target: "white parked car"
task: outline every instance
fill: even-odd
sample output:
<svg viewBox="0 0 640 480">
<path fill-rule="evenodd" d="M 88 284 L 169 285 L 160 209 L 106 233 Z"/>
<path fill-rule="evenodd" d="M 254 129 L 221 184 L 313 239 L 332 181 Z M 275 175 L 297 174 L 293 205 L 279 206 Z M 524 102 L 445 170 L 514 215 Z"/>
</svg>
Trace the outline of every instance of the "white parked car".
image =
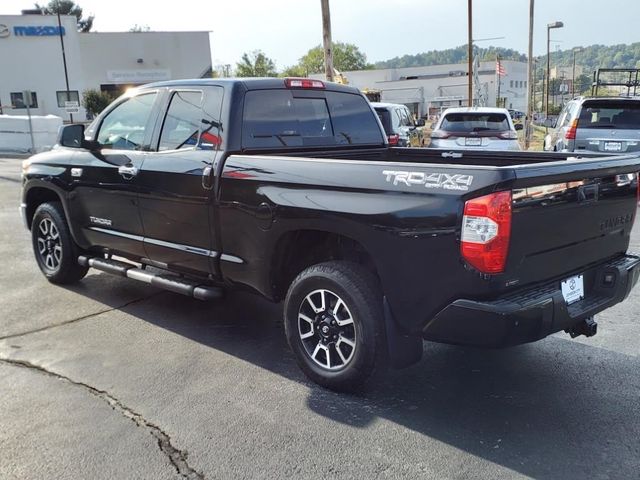
<svg viewBox="0 0 640 480">
<path fill-rule="evenodd" d="M 486 107 L 460 107 L 446 109 L 440 117 L 431 135 L 430 148 L 455 149 L 510 150 L 521 150 L 517 137 L 516 128 L 521 129 L 522 125 L 515 126 L 507 109 Z"/>
</svg>

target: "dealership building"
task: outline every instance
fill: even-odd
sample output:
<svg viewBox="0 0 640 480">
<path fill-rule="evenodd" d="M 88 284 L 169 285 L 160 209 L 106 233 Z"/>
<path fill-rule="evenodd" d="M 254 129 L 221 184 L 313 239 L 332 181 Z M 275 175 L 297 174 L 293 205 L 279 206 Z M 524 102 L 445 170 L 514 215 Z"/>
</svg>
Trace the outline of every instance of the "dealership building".
<svg viewBox="0 0 640 480">
<path fill-rule="evenodd" d="M 418 67 L 366 70 L 341 72 L 349 84 L 363 90 L 379 92 L 382 102 L 406 104 L 416 116 L 423 117 L 430 115 L 437 115 L 442 109 L 468 105 L 468 64 L 449 64 Z M 498 75 L 496 61 L 478 63 L 477 72 L 478 85 L 474 90 L 474 101 L 481 97 L 485 106 L 494 106 L 498 104 L 510 109 L 526 111 L 527 101 L 527 63 L 523 62 L 502 60 L 502 75 Z M 322 74 L 313 77 L 323 78 Z"/>
<path fill-rule="evenodd" d="M 79 102 L 79 110 L 73 115 L 74 121 L 85 121 L 87 112 L 81 107 L 83 92 L 91 88 L 117 94 L 132 86 L 170 79 L 207 77 L 211 75 L 211 56 L 209 32 L 203 31 L 177 32 L 77 32 L 75 16 L 62 16 L 60 29 L 57 16 L 34 14 L 30 12 L 22 15 L 0 15 L 0 105 L 4 114 L 25 116 L 29 99 L 31 115 L 57 115 L 68 121 L 70 116 L 65 109 L 74 110 L 73 102 Z M 67 96 L 61 37 L 64 43 L 69 87 L 69 100 Z M 24 92 L 31 92 L 31 99 L 27 97 Z"/>
</svg>

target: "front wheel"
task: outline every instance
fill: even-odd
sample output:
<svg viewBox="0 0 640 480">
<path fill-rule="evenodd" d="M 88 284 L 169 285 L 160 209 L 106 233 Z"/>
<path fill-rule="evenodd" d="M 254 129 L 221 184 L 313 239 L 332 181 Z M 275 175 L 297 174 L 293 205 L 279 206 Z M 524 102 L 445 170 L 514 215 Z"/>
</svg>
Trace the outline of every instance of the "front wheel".
<svg viewBox="0 0 640 480">
<path fill-rule="evenodd" d="M 383 325 L 382 298 L 374 276 L 356 263 L 344 261 L 332 261 L 312 266 L 301 272 L 291 284 L 285 302 L 285 330 L 288 342 L 295 355 L 297 362 L 305 374 L 313 381 L 328 388 L 341 391 L 351 391 L 360 388 L 370 376 L 379 363 L 383 345 L 382 338 Z"/>
<path fill-rule="evenodd" d="M 42 203 L 36 210 L 31 227 L 33 249 L 38 265 L 45 276 L 50 282 L 58 284 L 67 284 L 77 282 L 86 275 L 88 268 L 81 266 L 77 263 L 78 253 L 78 248 L 73 240 L 60 203 L 56 202 Z"/>
</svg>

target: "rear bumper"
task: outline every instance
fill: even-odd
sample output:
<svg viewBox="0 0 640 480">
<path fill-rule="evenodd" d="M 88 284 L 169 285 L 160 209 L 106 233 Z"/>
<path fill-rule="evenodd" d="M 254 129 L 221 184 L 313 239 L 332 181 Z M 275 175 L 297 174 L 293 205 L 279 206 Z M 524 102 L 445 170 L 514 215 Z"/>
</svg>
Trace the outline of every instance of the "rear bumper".
<svg viewBox="0 0 640 480">
<path fill-rule="evenodd" d="M 584 276 L 585 290 L 585 298 L 570 305 L 566 304 L 560 289 L 560 280 L 519 291 L 490 301 L 457 300 L 445 307 L 423 330 L 423 337 L 429 340 L 447 343 L 495 348 L 505 347 L 535 341 L 559 331 L 571 328 L 585 319 L 624 300 L 637 282 L 640 275 L 640 257 L 633 255 L 626 255 L 581 272 Z M 610 283 L 605 281 L 606 277 L 613 279 Z"/>
</svg>

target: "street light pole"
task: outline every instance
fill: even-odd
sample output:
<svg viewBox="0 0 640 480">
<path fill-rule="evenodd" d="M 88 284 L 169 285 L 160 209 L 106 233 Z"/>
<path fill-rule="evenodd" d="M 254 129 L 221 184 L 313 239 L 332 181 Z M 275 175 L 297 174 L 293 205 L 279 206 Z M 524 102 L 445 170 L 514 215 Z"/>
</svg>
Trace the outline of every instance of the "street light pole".
<svg viewBox="0 0 640 480">
<path fill-rule="evenodd" d="M 547 25 L 547 67 L 546 69 L 547 85 L 545 103 L 545 123 L 549 123 L 547 121 L 549 114 L 549 103 L 550 81 L 550 30 L 556 28 L 561 28 L 564 26 L 563 22 L 557 21 Z"/>
<path fill-rule="evenodd" d="M 468 105 L 469 107 L 473 106 L 473 47 L 472 24 L 472 0 L 468 0 Z"/>
<path fill-rule="evenodd" d="M 70 101 L 70 92 L 68 74 L 66 58 L 63 35 L 63 31 L 61 23 L 60 8 L 60 1 L 58 0 L 57 5 L 57 14 L 58 30 L 61 46 L 65 79 L 66 87 L 66 95 L 67 101 Z M 73 115 L 69 112 L 70 118 L 70 122 L 73 123 Z"/>
</svg>

